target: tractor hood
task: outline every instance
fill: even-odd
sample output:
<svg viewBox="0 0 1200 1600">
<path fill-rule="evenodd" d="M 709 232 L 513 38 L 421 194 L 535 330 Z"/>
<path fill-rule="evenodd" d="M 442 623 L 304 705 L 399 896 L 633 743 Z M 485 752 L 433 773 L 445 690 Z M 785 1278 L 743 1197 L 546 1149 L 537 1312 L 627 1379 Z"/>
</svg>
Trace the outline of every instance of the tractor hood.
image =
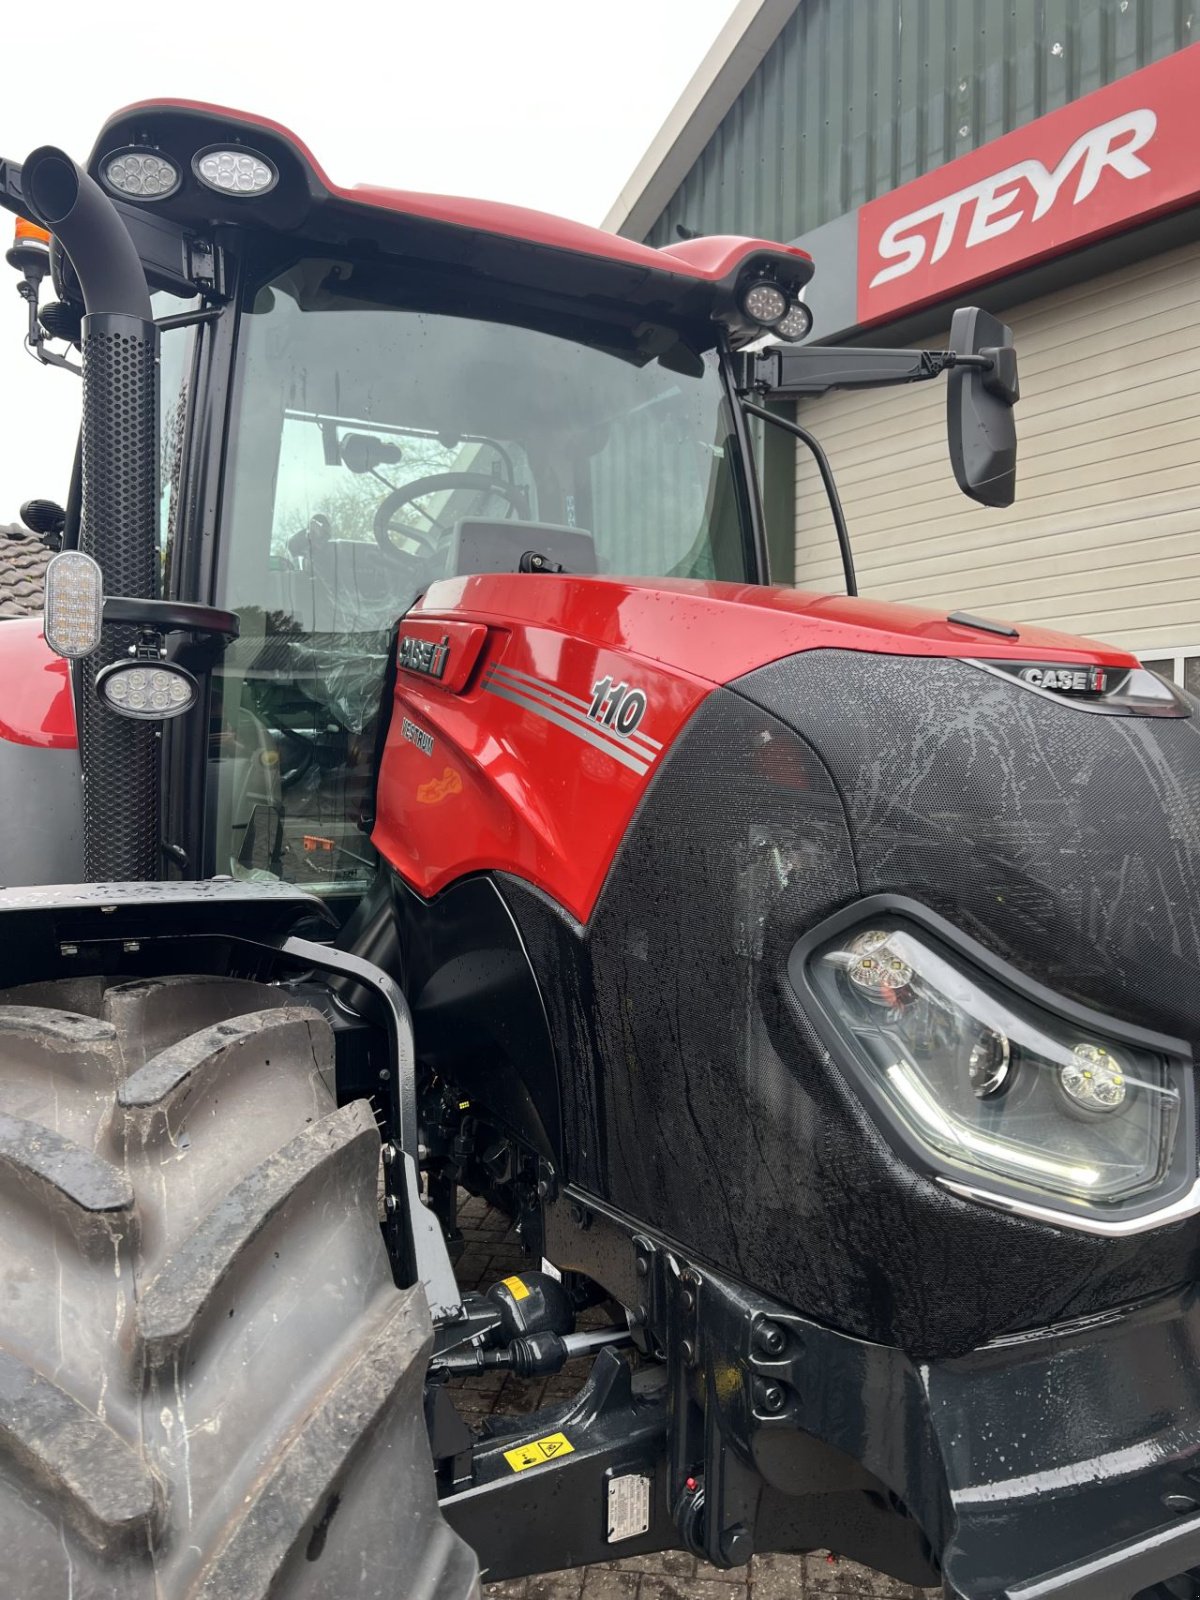
<svg viewBox="0 0 1200 1600">
<path fill-rule="evenodd" d="M 470 864 L 446 847 L 427 808 L 401 822 L 390 804 L 392 771 L 408 770 L 412 754 L 394 746 L 385 760 L 376 843 L 424 894 L 438 893 L 465 870 L 505 869 L 528 877 L 582 922 L 587 920 L 635 810 L 690 734 L 707 699 L 754 700 L 805 737 L 842 791 L 859 852 L 869 849 L 878 815 L 863 774 L 874 774 L 889 793 L 904 792 L 904 760 L 920 774 L 939 744 L 931 775 L 962 803 L 952 813 L 941 794 L 914 795 L 910 834 L 884 852 L 888 870 L 857 866 L 863 891 L 894 889 L 922 878 L 940 848 L 933 819 L 967 852 L 1001 813 L 1018 846 L 1027 837 L 1053 851 L 1076 823 L 1102 855 L 1127 808 L 1105 800 L 1106 818 L 1095 819 L 1078 762 L 1066 778 L 1056 768 L 1068 744 L 1047 747 L 1038 730 L 1064 727 L 1088 749 L 1087 771 L 1134 736 L 1192 737 L 1184 699 L 1124 651 L 1064 634 L 791 589 L 695 581 L 495 573 L 435 582 L 402 622 L 398 697 L 480 785 Z M 1063 806 L 1062 818 L 1016 814 L 1007 802 L 1021 757 L 1055 766 L 1047 791 Z M 421 650 L 442 651 L 436 684 L 418 659 Z M 1036 861 L 997 869 L 1044 881 Z M 557 804 L 568 771 L 574 796 L 564 809 Z M 1032 789 L 1020 805 L 1037 809 Z"/>
<path fill-rule="evenodd" d="M 968 622 L 932 610 L 787 588 L 687 580 L 539 576 L 532 585 L 524 575 L 489 574 L 448 579 L 432 585 L 414 614 L 467 613 L 558 629 L 601 647 L 624 649 L 707 683 L 728 683 L 759 666 L 801 651 L 833 648 L 899 655 L 998 659 L 1010 663 L 1051 660 L 1064 664 L 1095 664 L 1125 671 L 1138 667 L 1135 657 L 1109 645 L 1051 630 L 973 619 Z"/>
<path fill-rule="evenodd" d="M 924 1355 L 961 1354 L 995 1337 L 1158 1295 L 1194 1275 L 1198 1241 L 1191 1055 L 1200 1041 L 1200 725 L 1191 702 L 1116 649 L 1035 629 L 1002 633 L 905 608 L 718 584 L 496 575 L 442 581 L 403 622 L 397 702 L 381 773 L 375 842 L 411 888 L 428 900 L 470 873 L 495 873 L 529 944 L 545 941 L 564 1041 L 586 1018 L 596 1059 L 637 1059 L 626 1083 L 593 1085 L 563 1111 L 582 1186 L 619 1210 L 676 1234 L 686 1218 L 703 1258 L 843 1332 Z M 909 1157 L 852 1082 L 793 975 L 795 953 L 837 917 L 875 916 L 882 900 L 922 908 L 1010 993 L 1067 1011 L 1088 1038 L 1154 1035 L 1181 1083 L 1178 1168 L 1155 1194 L 1073 1221 L 1030 1183 L 1025 1210 L 951 1190 Z M 729 1141 L 729 1106 L 751 1096 L 756 1138 L 737 1159 L 737 1202 L 695 1210 L 696 1175 Z M 669 1150 L 646 1164 L 643 1135 L 666 1106 L 689 1108 Z M 822 1221 L 798 1233 L 777 1189 L 781 1172 L 806 1173 L 806 1214 Z M 640 696 L 625 742 L 601 713 L 606 684 Z M 437 683 L 421 667 L 419 632 L 450 661 Z M 477 663 L 465 681 L 454 674 L 471 635 Z M 550 927 L 549 904 L 573 919 Z"/>
</svg>

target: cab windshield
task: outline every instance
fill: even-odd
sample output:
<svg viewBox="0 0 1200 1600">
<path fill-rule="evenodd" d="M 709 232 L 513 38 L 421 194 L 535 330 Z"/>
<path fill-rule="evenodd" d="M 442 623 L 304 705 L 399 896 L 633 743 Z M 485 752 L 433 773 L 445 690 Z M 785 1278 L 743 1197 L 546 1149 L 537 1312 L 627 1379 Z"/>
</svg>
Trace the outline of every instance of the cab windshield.
<svg viewBox="0 0 1200 1600">
<path fill-rule="evenodd" d="M 751 576 L 744 490 L 716 356 L 697 353 L 666 329 L 558 325 L 490 304 L 487 316 L 384 302 L 367 269 L 331 259 L 298 263 L 255 293 L 242 318 L 216 602 L 240 614 L 241 638 L 227 651 L 215 680 L 210 841 L 215 872 L 281 878 L 329 893 L 360 894 L 376 868 L 366 817 L 390 631 L 419 594 L 439 577 L 473 571 L 517 570 L 522 554 L 539 554 L 573 572 L 747 581 Z"/>
</svg>

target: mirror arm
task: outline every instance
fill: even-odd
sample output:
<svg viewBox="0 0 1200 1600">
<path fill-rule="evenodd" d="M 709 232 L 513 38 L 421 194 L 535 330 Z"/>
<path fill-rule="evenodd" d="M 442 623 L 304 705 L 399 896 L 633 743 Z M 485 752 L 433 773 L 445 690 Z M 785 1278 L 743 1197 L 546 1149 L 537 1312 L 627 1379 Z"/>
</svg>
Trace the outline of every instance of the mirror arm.
<svg viewBox="0 0 1200 1600">
<path fill-rule="evenodd" d="M 756 353 L 743 353 L 735 358 L 735 375 L 739 393 L 769 396 L 818 395 L 840 388 L 879 387 L 925 381 L 956 367 L 991 372 L 996 364 L 992 352 L 970 354 L 949 350 L 912 350 L 881 348 L 822 346 L 776 346 Z"/>
<path fill-rule="evenodd" d="M 821 445 L 814 435 L 800 425 L 744 398 L 741 404 L 744 411 L 788 432 L 806 445 L 814 457 L 826 492 L 834 522 L 842 559 L 846 591 L 849 596 L 857 596 L 858 590 L 848 527 L 829 460 Z"/>
</svg>

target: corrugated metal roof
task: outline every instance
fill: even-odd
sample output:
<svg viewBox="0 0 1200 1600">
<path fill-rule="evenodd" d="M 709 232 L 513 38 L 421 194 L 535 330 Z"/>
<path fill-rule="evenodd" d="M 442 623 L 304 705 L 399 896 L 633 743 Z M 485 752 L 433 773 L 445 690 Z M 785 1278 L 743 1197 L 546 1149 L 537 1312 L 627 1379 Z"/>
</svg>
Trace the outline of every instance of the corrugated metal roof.
<svg viewBox="0 0 1200 1600">
<path fill-rule="evenodd" d="M 737 233 L 789 240 L 1072 100 L 1191 43 L 1200 35 L 1200 16 L 1186 0 L 802 0 L 646 239 L 657 246 L 674 241 L 678 225 L 697 233 Z"/>
<path fill-rule="evenodd" d="M 28 617 L 42 613 L 44 574 L 52 555 L 38 538 L 20 526 L 0 524 L 0 619 Z"/>
</svg>

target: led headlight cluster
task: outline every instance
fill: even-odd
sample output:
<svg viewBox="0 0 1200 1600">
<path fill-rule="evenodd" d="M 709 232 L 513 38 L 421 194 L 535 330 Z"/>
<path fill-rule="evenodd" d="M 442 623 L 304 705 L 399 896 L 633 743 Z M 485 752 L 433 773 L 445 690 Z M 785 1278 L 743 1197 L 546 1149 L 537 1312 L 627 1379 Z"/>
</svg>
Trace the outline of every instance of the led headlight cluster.
<svg viewBox="0 0 1200 1600">
<path fill-rule="evenodd" d="M 108 188 L 121 196 L 141 200 L 158 200 L 168 197 L 179 188 L 181 177 L 178 167 L 160 151 L 150 148 L 129 147 L 106 156 L 101 165 L 101 177 Z"/>
<path fill-rule="evenodd" d="M 802 301 L 794 301 L 786 314 L 773 328 L 775 336 L 787 342 L 800 342 L 811 332 L 813 325 L 813 315 L 808 306 Z"/>
<path fill-rule="evenodd" d="M 788 300 L 782 290 L 773 280 L 766 279 L 753 282 L 743 290 L 741 297 L 741 308 L 748 319 L 765 327 L 772 327 L 781 321 L 788 311 Z"/>
<path fill-rule="evenodd" d="M 96 681 L 96 695 L 112 710 L 124 716 L 139 720 L 157 720 L 177 716 L 190 709 L 197 697 L 197 682 L 191 674 L 177 664 L 166 662 L 155 663 L 136 658 L 113 663 L 98 673 Z"/>
<path fill-rule="evenodd" d="M 196 177 L 207 187 L 218 192 L 234 195 L 259 195 L 273 188 L 278 180 L 278 174 L 272 163 L 256 152 L 247 149 L 234 147 L 209 149 L 198 154 L 191 163 Z"/>
<path fill-rule="evenodd" d="M 743 316 L 750 322 L 788 342 L 796 342 L 806 337 L 813 325 L 812 313 L 804 302 L 798 299 L 790 300 L 782 287 L 773 278 L 763 277 L 751 280 L 739 290 L 738 303 Z"/>
<path fill-rule="evenodd" d="M 118 197 L 144 202 L 163 201 L 181 188 L 183 174 L 180 165 L 160 149 L 150 146 L 128 146 L 106 154 L 99 162 L 99 175 L 105 186 Z M 192 174 L 204 187 L 221 194 L 239 197 L 251 197 L 265 194 L 275 187 L 279 179 L 278 169 L 266 156 L 243 146 L 205 148 L 197 152 L 191 161 Z"/>
<path fill-rule="evenodd" d="M 1056 1000 L 990 956 L 980 965 L 932 926 L 940 920 L 884 910 L 858 923 L 843 913 L 840 932 L 799 945 L 790 965 L 791 979 L 818 1018 L 889 1134 L 913 1162 L 965 1192 L 1064 1217 L 1148 1215 L 1196 1185 L 1190 1074 L 1183 1047 Z"/>
</svg>

